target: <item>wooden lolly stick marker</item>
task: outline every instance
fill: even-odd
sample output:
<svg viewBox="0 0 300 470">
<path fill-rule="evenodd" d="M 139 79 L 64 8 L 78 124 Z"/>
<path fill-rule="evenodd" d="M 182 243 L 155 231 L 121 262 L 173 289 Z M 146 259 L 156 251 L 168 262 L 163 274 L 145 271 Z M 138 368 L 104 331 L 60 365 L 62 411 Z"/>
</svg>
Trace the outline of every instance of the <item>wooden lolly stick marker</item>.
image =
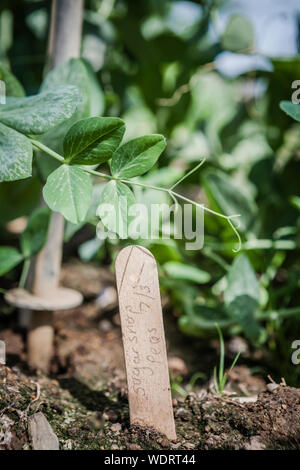
<svg viewBox="0 0 300 470">
<path fill-rule="evenodd" d="M 119 253 L 115 264 L 122 332 L 128 388 L 131 425 L 138 425 L 152 428 L 165 435 L 171 440 L 176 439 L 176 435 L 172 404 L 167 358 L 157 266 L 153 255 L 143 247 L 134 245 L 125 248 Z"/>
</svg>

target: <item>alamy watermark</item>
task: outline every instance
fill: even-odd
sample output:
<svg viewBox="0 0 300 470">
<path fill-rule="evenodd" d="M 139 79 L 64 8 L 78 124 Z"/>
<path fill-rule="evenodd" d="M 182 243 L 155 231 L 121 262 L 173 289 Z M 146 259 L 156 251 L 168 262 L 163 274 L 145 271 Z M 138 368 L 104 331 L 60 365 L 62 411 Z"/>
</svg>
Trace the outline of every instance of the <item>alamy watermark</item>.
<svg viewBox="0 0 300 470">
<path fill-rule="evenodd" d="M 204 209 L 200 206 L 195 207 L 191 204 L 185 204 L 182 206 L 178 204 L 169 205 L 167 204 L 151 204 L 148 206 L 144 204 L 138 203 L 128 206 L 126 197 L 122 196 L 119 199 L 118 210 L 116 210 L 115 205 L 108 203 L 102 204 L 98 207 L 97 214 L 101 219 L 97 226 L 96 234 L 99 239 L 103 240 L 107 238 L 114 239 L 120 238 L 125 239 L 139 240 L 140 239 L 149 240 L 168 239 L 185 240 L 185 246 L 186 250 L 198 250 L 202 248 L 204 244 Z M 110 230 L 106 230 L 105 226 L 109 226 Z"/>
<path fill-rule="evenodd" d="M 294 340 L 291 346 L 291 348 L 295 350 L 292 355 L 291 358 L 291 362 L 295 365 L 299 365 L 300 363 L 300 340 Z"/>
<path fill-rule="evenodd" d="M 292 89 L 294 89 L 296 90 L 292 93 L 291 100 L 293 104 L 299 104 L 300 102 L 300 80 L 294 80 L 291 85 Z"/>
<path fill-rule="evenodd" d="M 6 363 L 6 351 L 5 342 L 0 340 L 0 365 L 5 365 Z"/>
<path fill-rule="evenodd" d="M 4 81 L 0 80 L 0 104 L 6 104 L 6 86 Z"/>
</svg>

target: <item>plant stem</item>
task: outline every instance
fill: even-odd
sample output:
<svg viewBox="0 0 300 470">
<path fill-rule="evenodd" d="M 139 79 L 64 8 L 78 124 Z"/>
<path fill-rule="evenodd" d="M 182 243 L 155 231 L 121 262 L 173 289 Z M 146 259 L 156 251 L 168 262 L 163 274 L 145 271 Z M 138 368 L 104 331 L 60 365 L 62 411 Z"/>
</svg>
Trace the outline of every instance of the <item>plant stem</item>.
<svg viewBox="0 0 300 470">
<path fill-rule="evenodd" d="M 19 284 L 19 288 L 23 289 L 25 286 L 26 281 L 28 274 L 30 266 L 30 258 L 26 258 L 24 262 L 20 279 Z"/>
<path fill-rule="evenodd" d="M 41 150 L 46 153 L 50 156 L 63 163 L 64 162 L 64 158 L 60 155 L 45 145 L 38 141 L 34 139 L 30 138 L 31 143 L 40 150 Z"/>
<path fill-rule="evenodd" d="M 159 187 L 147 184 L 134 180 L 129 180 L 120 178 L 113 176 L 85 167 L 80 167 L 83 171 L 94 176 L 100 177 L 111 180 L 122 182 L 122 183 L 136 186 L 163 192 L 167 193 L 175 202 L 176 198 L 180 199 L 193 205 L 205 211 L 222 218 L 226 220 L 229 224 L 237 237 L 238 241 L 238 248 L 232 250 L 236 252 L 241 250 L 241 238 L 237 229 L 235 225 L 233 224 L 232 219 L 241 216 L 238 214 L 228 216 L 221 213 L 215 211 L 172 190 L 177 184 L 177 183 L 170 188 Z M 30 139 L 31 143 L 36 147 L 52 157 L 63 163 L 66 163 L 64 158 L 49 148 L 45 145 L 33 139 Z M 190 175 L 198 167 L 205 161 L 203 160 L 197 167 L 187 174 L 186 177 Z M 183 180 L 183 177 L 178 183 Z"/>
<path fill-rule="evenodd" d="M 83 0 L 52 0 L 52 5 L 48 51 L 49 61 L 48 69 L 51 69 L 69 60 L 80 56 L 83 4 Z M 31 265 L 33 273 L 31 290 L 34 295 L 43 297 L 48 296 L 58 288 L 59 283 L 62 254 L 64 226 L 64 219 L 61 213 L 53 212 L 50 219 L 48 237 L 46 243 Z M 54 343 L 53 312 L 49 311 L 32 311 L 27 340 L 28 360 L 29 364 L 45 372 L 49 371 L 50 363 L 53 352 Z M 64 158 L 37 140 L 31 139 L 31 143 L 36 147 L 62 163 L 64 163 Z"/>
<path fill-rule="evenodd" d="M 262 312 L 258 312 L 257 316 L 257 320 L 270 320 L 270 319 L 274 320 L 286 317 L 289 317 L 293 315 L 300 315 L 300 307 L 294 307 L 292 308 L 280 309 L 278 310 Z"/>
</svg>

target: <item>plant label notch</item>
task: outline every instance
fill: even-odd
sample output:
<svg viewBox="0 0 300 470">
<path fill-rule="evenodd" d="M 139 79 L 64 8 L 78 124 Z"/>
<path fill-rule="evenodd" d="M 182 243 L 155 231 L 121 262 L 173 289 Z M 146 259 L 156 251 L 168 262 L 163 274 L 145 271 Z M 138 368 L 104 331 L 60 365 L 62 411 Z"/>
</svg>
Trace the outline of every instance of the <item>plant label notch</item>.
<svg viewBox="0 0 300 470">
<path fill-rule="evenodd" d="M 152 254 L 143 247 L 135 245 L 124 248 L 116 258 L 116 274 L 123 341 L 128 389 L 131 424 L 152 428 L 165 435 L 171 440 L 176 439 L 176 435 L 172 404 L 165 339 L 157 267 L 156 262 Z"/>
</svg>

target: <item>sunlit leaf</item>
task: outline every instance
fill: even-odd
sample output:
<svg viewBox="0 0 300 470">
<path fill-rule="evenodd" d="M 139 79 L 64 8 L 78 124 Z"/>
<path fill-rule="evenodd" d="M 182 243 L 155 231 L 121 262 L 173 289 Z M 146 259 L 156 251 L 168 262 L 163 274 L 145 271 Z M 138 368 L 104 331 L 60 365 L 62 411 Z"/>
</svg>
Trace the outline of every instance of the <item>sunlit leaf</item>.
<svg viewBox="0 0 300 470">
<path fill-rule="evenodd" d="M 79 91 L 73 86 L 61 86 L 47 92 L 44 92 L 34 96 L 23 98 L 14 98 L 5 105 L 0 106 L 0 121 L 18 131 L 28 134 L 41 134 L 47 131 L 54 126 L 61 123 L 73 115 L 80 100 Z"/>
<path fill-rule="evenodd" d="M 79 223 L 84 220 L 92 199 L 92 184 L 89 176 L 81 169 L 75 166 L 62 165 L 52 173 L 51 173 L 47 180 L 46 184 L 43 189 L 44 198 L 51 210 L 61 212 L 67 220 L 75 224 Z"/>
<path fill-rule="evenodd" d="M 281 101 L 280 103 L 280 107 L 284 112 L 297 121 L 300 122 L 300 106 L 299 104 L 295 104 L 289 101 Z"/>
<path fill-rule="evenodd" d="M 165 148 L 166 144 L 165 139 L 162 135 L 154 134 L 153 135 L 145 136 L 134 139 L 126 143 L 115 152 L 112 158 L 111 167 L 111 171 L 114 176 L 125 178 L 129 178 L 141 175 L 150 169 L 155 163 Z"/>
<path fill-rule="evenodd" d="M 17 180 L 26 178 L 31 176 L 32 168 L 32 146 L 29 140 L 25 136 L 6 126 L 0 123 L 0 182 Z"/>
<path fill-rule="evenodd" d="M 64 156 L 69 163 L 90 165 L 103 163 L 109 160 L 121 141 L 125 130 L 125 123 L 121 119 L 105 117 L 93 117 L 77 121 L 69 130 L 65 137 L 63 145 L 64 151 Z"/>
<path fill-rule="evenodd" d="M 111 181 L 106 184 L 101 194 L 100 200 L 100 204 L 97 210 L 97 215 L 99 215 L 104 226 L 110 231 L 118 234 L 122 238 L 127 238 L 127 227 L 129 222 L 128 211 L 131 205 L 135 203 L 134 195 L 128 186 L 118 181 Z"/>
</svg>

